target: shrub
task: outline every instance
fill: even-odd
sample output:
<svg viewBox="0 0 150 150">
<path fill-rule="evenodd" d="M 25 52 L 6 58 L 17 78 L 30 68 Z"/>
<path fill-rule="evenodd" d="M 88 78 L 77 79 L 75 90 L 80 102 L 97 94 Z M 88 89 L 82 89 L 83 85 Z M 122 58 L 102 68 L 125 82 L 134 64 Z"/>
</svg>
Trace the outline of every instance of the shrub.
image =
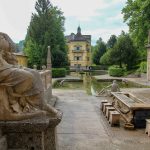
<svg viewBox="0 0 150 150">
<path fill-rule="evenodd" d="M 141 69 L 140 68 L 135 71 L 135 76 L 140 77 L 141 77 Z"/>
<path fill-rule="evenodd" d="M 125 69 L 117 67 L 118 66 L 113 66 L 109 67 L 109 68 L 108 72 L 110 76 L 119 77 L 124 75 Z"/>
<path fill-rule="evenodd" d="M 92 65 L 91 68 L 93 70 L 107 70 L 108 68 L 108 66 L 106 65 L 94 65 L 96 66 Z"/>
<path fill-rule="evenodd" d="M 140 63 L 140 69 L 141 73 L 146 73 L 147 71 L 147 62 L 144 61 Z"/>
<path fill-rule="evenodd" d="M 52 68 L 52 76 L 53 78 L 64 77 L 66 76 L 66 69 L 64 68 Z"/>
</svg>

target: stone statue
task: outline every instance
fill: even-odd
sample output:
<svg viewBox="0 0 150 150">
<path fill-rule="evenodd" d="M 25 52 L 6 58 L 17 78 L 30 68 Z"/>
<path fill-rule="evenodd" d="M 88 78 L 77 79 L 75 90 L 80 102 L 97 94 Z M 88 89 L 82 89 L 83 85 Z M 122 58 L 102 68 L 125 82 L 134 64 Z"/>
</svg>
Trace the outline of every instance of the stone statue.
<svg viewBox="0 0 150 150">
<path fill-rule="evenodd" d="M 116 80 L 113 80 L 113 83 L 102 89 L 98 94 L 99 95 L 103 95 L 101 94 L 107 93 L 108 96 L 109 94 L 110 93 L 106 90 L 110 88 L 110 92 L 120 92 L 120 89 L 118 84 Z"/>
<path fill-rule="evenodd" d="M 40 75 L 36 70 L 28 68 L 22 68 L 18 67 L 16 57 L 12 54 L 15 50 L 15 46 L 13 42 L 9 37 L 8 35 L 0 32 L 0 96 L 0 120 L 18 120 L 27 119 L 38 116 L 43 115 L 49 115 L 52 117 L 56 117 L 58 118 L 62 116 L 61 112 L 57 110 L 48 104 L 44 98 L 44 89 Z"/>
<path fill-rule="evenodd" d="M 33 69 L 36 70 L 37 70 L 37 65 L 33 65 Z"/>
</svg>

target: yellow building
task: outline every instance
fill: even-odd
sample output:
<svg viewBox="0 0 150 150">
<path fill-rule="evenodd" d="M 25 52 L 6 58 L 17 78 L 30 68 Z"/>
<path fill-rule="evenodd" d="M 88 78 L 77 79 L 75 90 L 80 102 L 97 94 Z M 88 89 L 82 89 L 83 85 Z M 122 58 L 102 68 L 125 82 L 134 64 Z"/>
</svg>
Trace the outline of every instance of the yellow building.
<svg viewBox="0 0 150 150">
<path fill-rule="evenodd" d="M 68 57 L 70 64 L 70 68 L 73 69 L 78 69 L 76 68 L 83 69 L 89 69 L 89 68 L 91 65 L 91 35 L 82 35 L 81 33 L 81 29 L 79 26 L 77 29 L 77 34 L 71 33 L 71 35 L 66 36 L 67 43 L 68 47 Z"/>
<path fill-rule="evenodd" d="M 16 57 L 19 65 L 26 67 L 27 67 L 27 56 L 25 55 L 21 52 L 17 53 L 14 53 L 14 54 Z"/>
</svg>

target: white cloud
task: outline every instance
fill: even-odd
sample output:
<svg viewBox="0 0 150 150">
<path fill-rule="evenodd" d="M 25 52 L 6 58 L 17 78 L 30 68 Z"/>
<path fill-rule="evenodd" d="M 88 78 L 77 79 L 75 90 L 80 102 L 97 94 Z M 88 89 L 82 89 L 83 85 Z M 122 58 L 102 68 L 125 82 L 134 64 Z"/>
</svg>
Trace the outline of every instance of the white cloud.
<svg viewBox="0 0 150 150">
<path fill-rule="evenodd" d="M 107 3 L 103 0 L 60 0 L 62 1 L 58 0 L 52 0 L 53 4 L 59 6 L 57 7 L 61 8 L 64 13 L 65 16 L 67 17 L 71 16 L 76 18 L 77 19 L 79 20 L 77 21 L 90 21 L 91 17 L 96 16 L 100 16 L 101 14 L 97 11 L 103 9 L 107 7 L 108 7 L 108 3 Z"/>
<path fill-rule="evenodd" d="M 106 43 L 107 41 L 112 34 L 116 35 L 116 36 L 120 35 L 122 30 L 125 30 L 123 31 L 128 32 L 128 27 L 126 26 L 120 26 L 122 27 L 117 28 L 119 27 L 113 28 L 104 28 L 87 31 L 84 31 L 83 34 L 88 34 L 92 35 L 92 39 L 94 39 L 98 40 L 100 36 Z M 93 44 L 95 44 L 94 42 Z"/>
<path fill-rule="evenodd" d="M 103 15 L 100 12 L 100 10 L 103 10 L 107 8 L 108 10 L 109 11 L 111 7 L 118 4 L 119 3 L 124 3 L 127 1 L 125 0 L 93 0 L 52 0 L 52 3 L 60 8 L 61 8 L 64 13 L 64 14 L 67 18 L 69 16 L 74 17 L 79 21 L 90 21 L 93 16 L 98 16 Z"/>
<path fill-rule="evenodd" d="M 31 15 L 34 10 L 34 8 L 35 0 L 0 0 L 0 20 L 1 18 L 0 27 L 0 32 L 4 32 L 8 34 L 15 42 L 19 42 L 17 41 L 24 39 L 27 31 L 27 28 L 29 24 L 31 17 Z"/>
<path fill-rule="evenodd" d="M 0 28 L 0 32 L 4 32 L 8 34 L 16 43 L 20 40 L 24 39 L 27 31 L 27 28 L 29 24 L 31 18 L 31 14 L 35 11 L 34 7 L 36 0 L 0 0 L 0 21 L 1 19 Z M 102 16 L 102 14 L 101 10 L 106 10 L 110 11 L 113 6 L 118 5 L 118 3 L 125 3 L 126 0 L 51 0 L 53 4 L 59 6 L 57 7 L 61 8 L 68 22 L 71 20 L 67 19 L 71 16 L 72 17 L 79 22 L 75 23 L 77 24 L 72 24 L 72 22 L 69 23 L 69 29 L 76 28 L 79 23 L 81 23 L 81 27 L 86 21 L 86 26 L 90 25 L 91 26 L 91 22 L 90 22 L 93 17 Z M 99 35 L 100 36 L 105 40 L 106 40 L 108 36 L 114 33 L 120 33 L 120 31 L 124 28 L 116 29 L 106 29 L 106 27 L 101 27 L 101 29 L 90 30 L 86 33 L 93 35 L 93 39 L 98 39 Z M 107 19 L 111 21 L 118 20 L 122 17 L 119 13 L 118 15 Z M 68 28 L 66 28 L 66 32 L 69 33 L 74 32 L 72 31 L 68 32 Z M 91 28 L 94 28 L 95 24 L 92 25 L 93 27 Z M 101 19 L 100 22 L 102 21 Z M 83 31 L 84 33 L 84 28 Z"/>
<path fill-rule="evenodd" d="M 107 18 L 107 21 L 111 21 L 110 22 L 114 21 L 118 21 L 122 20 L 123 22 L 123 14 L 120 13 L 118 14 L 115 16 L 114 16 Z"/>
</svg>

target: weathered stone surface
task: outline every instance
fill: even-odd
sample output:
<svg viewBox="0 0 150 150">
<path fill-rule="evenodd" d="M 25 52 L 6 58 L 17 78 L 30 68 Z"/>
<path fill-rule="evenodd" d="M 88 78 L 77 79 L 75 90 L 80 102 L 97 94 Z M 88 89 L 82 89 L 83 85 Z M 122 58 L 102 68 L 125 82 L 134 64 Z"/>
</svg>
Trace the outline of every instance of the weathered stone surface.
<svg viewBox="0 0 150 150">
<path fill-rule="evenodd" d="M 27 119 L 39 116 L 43 116 L 47 114 L 55 115 L 55 116 L 59 117 L 59 111 L 47 103 L 47 99 L 46 101 L 44 95 L 45 90 L 47 90 L 48 86 L 47 82 L 50 74 L 50 71 L 46 70 L 44 70 L 44 87 L 42 81 L 41 76 L 38 71 L 34 69 L 26 68 L 20 68 L 17 63 L 17 60 L 13 54 L 13 51 L 15 51 L 14 45 L 11 39 L 7 34 L 3 33 L 0 32 L 0 96 L 1 94 L 0 101 L 0 120 L 10 121 L 11 120 L 20 120 Z M 52 95 L 52 94 L 48 94 L 51 99 Z M 50 90 L 49 89 L 49 93 L 52 91 Z"/>
<path fill-rule="evenodd" d="M 5 136 L 1 136 L 3 137 L 0 137 L 0 150 L 7 150 L 7 141 Z"/>
<path fill-rule="evenodd" d="M 57 146 L 56 139 L 56 127 L 59 123 L 61 119 L 54 118 L 50 118 L 47 116 L 48 117 L 43 117 L 31 119 L 20 121 L 0 121 L 0 127 L 5 135 L 7 136 L 8 149 L 35 150 L 56 150 Z"/>
<path fill-rule="evenodd" d="M 145 103 L 142 99 L 137 98 L 137 97 L 130 93 L 112 92 L 113 98 L 113 103 L 115 108 L 120 112 L 122 116 L 126 121 L 126 123 L 132 124 L 137 128 L 145 128 L 146 124 L 145 118 L 146 119 L 148 119 L 150 115 L 150 105 L 149 103 Z"/>
</svg>

